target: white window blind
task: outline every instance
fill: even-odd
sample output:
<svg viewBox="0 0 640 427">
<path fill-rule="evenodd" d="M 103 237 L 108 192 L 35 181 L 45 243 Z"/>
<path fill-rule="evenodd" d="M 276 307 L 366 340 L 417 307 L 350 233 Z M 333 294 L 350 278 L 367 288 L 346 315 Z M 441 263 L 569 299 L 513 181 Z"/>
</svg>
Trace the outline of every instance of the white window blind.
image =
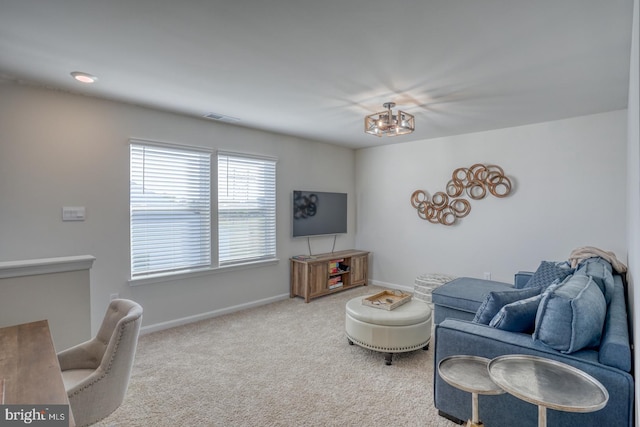
<svg viewBox="0 0 640 427">
<path fill-rule="evenodd" d="M 131 244 L 131 278 L 149 275 L 172 273 L 207 267 L 211 266 L 211 153 L 207 152 L 160 144 L 144 143 L 132 140 L 130 147 L 130 222 Z"/>
<path fill-rule="evenodd" d="M 239 263 L 271 259 L 276 258 L 276 160 L 252 157 L 233 154 L 218 153 L 218 160 L 218 261 L 220 266 Z"/>
</svg>

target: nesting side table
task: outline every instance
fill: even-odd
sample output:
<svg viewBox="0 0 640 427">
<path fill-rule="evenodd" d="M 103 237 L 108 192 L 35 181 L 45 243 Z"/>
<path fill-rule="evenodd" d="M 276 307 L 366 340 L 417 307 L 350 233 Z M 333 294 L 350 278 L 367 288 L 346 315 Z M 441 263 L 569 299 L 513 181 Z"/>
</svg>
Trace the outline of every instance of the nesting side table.
<svg viewBox="0 0 640 427">
<path fill-rule="evenodd" d="M 488 367 L 490 360 L 486 358 L 476 356 L 460 355 L 446 357 L 438 363 L 438 372 L 444 381 L 454 387 L 472 393 L 472 415 L 471 419 L 467 421 L 466 427 L 481 427 L 483 424 L 479 419 L 479 409 L 478 394 L 491 395 L 496 395 L 503 394 L 504 390 L 493 382 L 489 376 Z"/>
<path fill-rule="evenodd" d="M 599 381 L 581 370 L 566 364 L 552 360 L 539 357 L 520 354 L 498 356 L 489 362 L 488 371 L 491 379 L 507 392 L 520 399 L 538 406 L 538 427 L 547 427 L 547 408 L 561 411 L 574 412 L 592 412 L 603 408 L 609 400 L 608 391 Z"/>
</svg>

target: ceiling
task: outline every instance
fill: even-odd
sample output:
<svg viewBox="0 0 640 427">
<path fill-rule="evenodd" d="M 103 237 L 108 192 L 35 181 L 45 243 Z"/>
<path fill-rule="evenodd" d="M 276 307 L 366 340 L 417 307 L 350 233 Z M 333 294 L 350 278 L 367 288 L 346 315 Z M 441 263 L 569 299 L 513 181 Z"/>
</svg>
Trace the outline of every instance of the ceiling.
<svg viewBox="0 0 640 427">
<path fill-rule="evenodd" d="M 152 107 L 198 117 L 212 112 L 240 119 L 237 125 L 278 132 L 357 148 L 419 140 L 541 122 L 627 108 L 633 0 L 243 0 L 0 0 L 0 82 L 34 84 Z M 411 135 L 380 139 L 363 132 L 364 116 L 381 110 L 387 100 L 416 117 L 416 131 Z M 71 71 L 83 71 L 98 76 L 99 82 L 85 86 L 70 78 Z"/>
</svg>

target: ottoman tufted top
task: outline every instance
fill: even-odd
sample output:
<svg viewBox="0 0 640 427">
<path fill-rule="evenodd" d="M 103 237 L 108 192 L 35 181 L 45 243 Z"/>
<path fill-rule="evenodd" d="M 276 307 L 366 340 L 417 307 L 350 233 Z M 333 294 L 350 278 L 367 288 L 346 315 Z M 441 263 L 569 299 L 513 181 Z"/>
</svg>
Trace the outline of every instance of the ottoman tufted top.
<svg viewBox="0 0 640 427">
<path fill-rule="evenodd" d="M 362 304 L 362 299 L 367 297 L 357 297 L 350 300 L 346 305 L 346 314 L 355 319 L 367 323 L 389 326 L 405 326 L 417 324 L 431 319 L 431 309 L 427 303 L 414 299 L 392 310 L 387 310 L 370 307 Z"/>
</svg>

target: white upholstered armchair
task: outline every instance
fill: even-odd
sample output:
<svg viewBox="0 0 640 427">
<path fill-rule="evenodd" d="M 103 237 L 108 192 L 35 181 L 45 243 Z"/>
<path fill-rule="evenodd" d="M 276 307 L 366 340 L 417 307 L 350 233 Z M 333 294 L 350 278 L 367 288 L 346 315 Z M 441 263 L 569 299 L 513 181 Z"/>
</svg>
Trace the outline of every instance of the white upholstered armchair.
<svg viewBox="0 0 640 427">
<path fill-rule="evenodd" d="M 116 299 L 111 301 L 97 335 L 92 339 L 60 352 L 58 356 L 64 382 L 75 421 L 78 427 L 90 425 L 106 417 L 118 408 L 123 401 L 127 389 L 135 354 L 142 317 L 142 307 L 133 301 L 122 299 Z"/>
</svg>

